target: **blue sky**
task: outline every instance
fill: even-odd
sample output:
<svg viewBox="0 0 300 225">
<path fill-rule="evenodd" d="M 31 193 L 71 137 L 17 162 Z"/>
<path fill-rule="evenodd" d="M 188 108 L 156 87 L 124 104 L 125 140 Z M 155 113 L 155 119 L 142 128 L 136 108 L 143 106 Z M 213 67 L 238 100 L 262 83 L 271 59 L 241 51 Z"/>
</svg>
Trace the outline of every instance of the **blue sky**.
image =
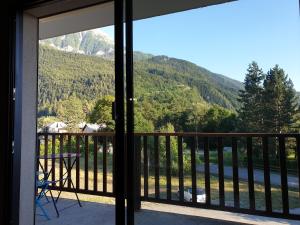
<svg viewBox="0 0 300 225">
<path fill-rule="evenodd" d="M 300 92 L 300 21 L 298 0 L 240 0 L 235 2 L 187 11 L 174 14 L 151 18 L 134 22 L 134 50 L 138 50 L 156 55 L 166 55 L 172 57 L 188 60 L 206 68 L 214 72 L 219 73 L 238 80 L 243 81 L 248 65 L 252 60 L 257 61 L 260 66 L 266 71 L 277 64 L 285 70 L 293 81 L 296 89 Z M 114 31 L 111 27 L 102 29 L 112 36 Z"/>
</svg>

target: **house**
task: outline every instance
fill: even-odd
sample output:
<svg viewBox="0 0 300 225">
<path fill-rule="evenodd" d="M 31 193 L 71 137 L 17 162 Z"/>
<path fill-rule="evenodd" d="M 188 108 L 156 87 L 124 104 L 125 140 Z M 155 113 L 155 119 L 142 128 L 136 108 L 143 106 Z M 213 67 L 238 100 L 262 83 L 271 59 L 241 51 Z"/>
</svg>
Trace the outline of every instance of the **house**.
<svg viewBox="0 0 300 225">
<path fill-rule="evenodd" d="M 87 122 L 82 122 L 78 124 L 77 127 L 81 130 L 85 127 L 86 123 Z"/>
<path fill-rule="evenodd" d="M 102 130 L 107 127 L 106 124 L 102 123 L 104 124 L 94 124 L 86 123 L 84 127 L 82 128 L 82 132 L 84 133 L 88 133 L 97 132 Z"/>
<path fill-rule="evenodd" d="M 63 122 L 54 122 L 52 123 L 51 123 L 44 127 L 44 131 L 47 133 L 66 133 L 67 131 L 67 125 Z"/>
</svg>

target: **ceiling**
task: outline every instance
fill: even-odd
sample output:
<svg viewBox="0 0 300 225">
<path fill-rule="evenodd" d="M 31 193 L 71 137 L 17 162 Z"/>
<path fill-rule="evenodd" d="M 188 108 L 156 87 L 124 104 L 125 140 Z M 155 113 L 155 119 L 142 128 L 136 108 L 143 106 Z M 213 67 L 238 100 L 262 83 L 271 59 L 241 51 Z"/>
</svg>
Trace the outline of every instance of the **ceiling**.
<svg viewBox="0 0 300 225">
<path fill-rule="evenodd" d="M 38 7 L 27 10 L 28 13 L 40 18 L 39 31 L 39 38 L 43 39 L 86 30 L 113 25 L 114 23 L 114 1 L 94 0 L 61 0 L 59 1 L 53 1 L 41 7 Z M 133 14 L 134 20 L 149 18 L 173 13 L 203 7 L 230 2 L 236 0 L 133 0 Z"/>
</svg>

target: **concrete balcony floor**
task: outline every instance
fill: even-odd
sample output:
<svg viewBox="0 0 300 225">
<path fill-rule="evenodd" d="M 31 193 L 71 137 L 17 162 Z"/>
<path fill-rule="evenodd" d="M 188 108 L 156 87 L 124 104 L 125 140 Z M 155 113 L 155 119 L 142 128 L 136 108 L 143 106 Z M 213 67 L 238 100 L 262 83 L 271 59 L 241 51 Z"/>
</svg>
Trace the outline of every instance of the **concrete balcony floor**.
<svg viewBox="0 0 300 225">
<path fill-rule="evenodd" d="M 300 225 L 300 221 L 289 220 L 249 215 L 212 210 L 200 209 L 178 206 L 144 202 L 143 201 L 141 210 L 135 214 L 135 225 L 157 225 L 161 224 L 166 225 L 224 225 L 251 224 L 277 225 L 282 224 Z M 74 199 L 68 199 L 64 198 L 59 200 L 58 205 L 60 212 L 60 217 L 57 218 L 52 203 L 44 205 L 51 219 L 47 221 L 43 216 L 36 215 L 36 225 L 113 225 L 115 220 L 115 208 L 114 204 L 101 203 L 86 201 L 82 201 L 83 208 L 80 208 Z M 40 211 L 38 208 L 37 212 L 39 215 Z"/>
</svg>

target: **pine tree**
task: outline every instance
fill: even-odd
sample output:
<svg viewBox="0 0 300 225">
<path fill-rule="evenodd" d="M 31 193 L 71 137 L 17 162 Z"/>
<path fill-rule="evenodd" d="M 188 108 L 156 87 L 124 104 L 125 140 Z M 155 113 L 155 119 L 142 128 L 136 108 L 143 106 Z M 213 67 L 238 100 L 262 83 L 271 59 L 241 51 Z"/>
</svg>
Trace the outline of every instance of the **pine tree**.
<svg viewBox="0 0 300 225">
<path fill-rule="evenodd" d="M 298 99 L 293 83 L 291 79 L 288 79 L 285 83 L 285 96 L 283 104 L 284 115 L 288 115 L 283 117 L 287 132 L 288 131 L 295 131 L 296 127 L 296 123 L 299 118 L 299 108 Z"/>
<path fill-rule="evenodd" d="M 241 90 L 239 94 L 239 100 L 242 106 L 238 111 L 239 113 L 239 117 L 241 122 L 240 127 L 241 130 L 247 132 L 257 132 L 261 130 L 262 120 L 262 108 L 261 99 L 263 90 L 262 85 L 262 81 L 265 75 L 263 73 L 262 68 L 261 70 L 256 62 L 252 62 L 248 67 L 246 76 L 244 82 L 244 90 Z"/>
<path fill-rule="evenodd" d="M 264 82 L 263 101 L 262 103 L 264 107 L 263 116 L 263 127 L 265 132 L 277 132 L 275 133 L 289 132 L 292 126 L 295 122 L 295 118 L 297 111 L 296 93 L 293 87 L 293 83 L 292 82 L 285 73 L 283 69 L 282 69 L 277 65 L 269 71 Z"/>
</svg>

